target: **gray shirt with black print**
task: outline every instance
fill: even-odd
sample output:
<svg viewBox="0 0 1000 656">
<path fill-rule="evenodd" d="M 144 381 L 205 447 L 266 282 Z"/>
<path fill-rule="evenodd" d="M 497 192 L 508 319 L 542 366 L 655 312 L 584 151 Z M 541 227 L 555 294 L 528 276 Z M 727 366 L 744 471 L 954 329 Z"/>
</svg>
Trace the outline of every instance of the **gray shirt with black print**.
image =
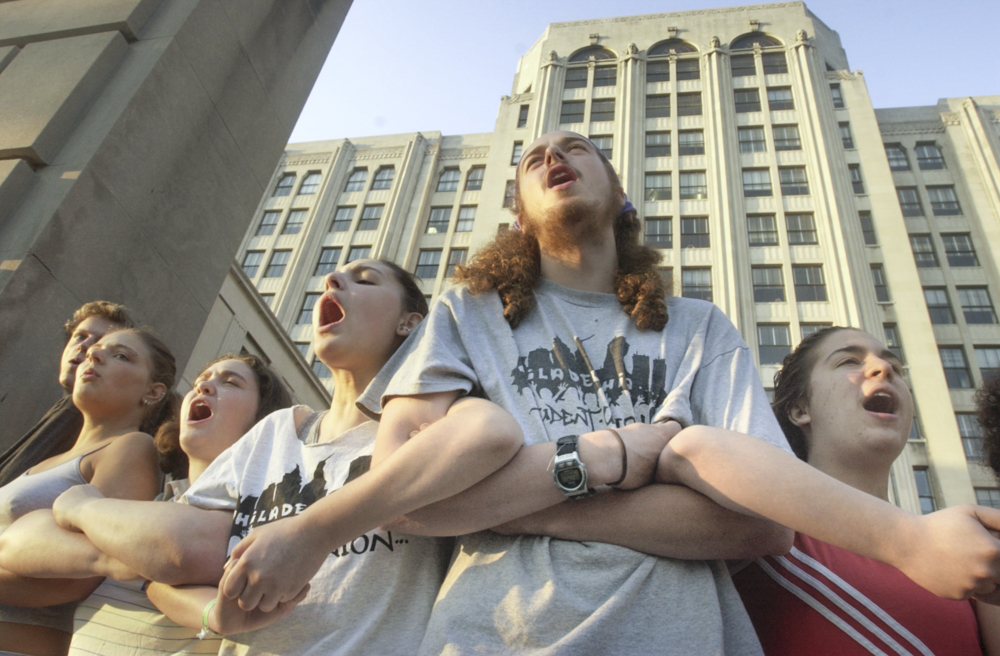
<svg viewBox="0 0 1000 656">
<path fill-rule="evenodd" d="M 460 286 L 443 293 L 420 328 L 419 338 L 381 398 L 361 399 L 374 410 L 385 397 L 451 391 L 481 394 L 512 413 L 524 430 L 526 445 L 555 440 L 562 436 L 671 416 L 684 423 L 724 427 L 753 435 L 787 450 L 788 446 L 771 411 L 748 348 L 726 316 L 711 303 L 681 298 L 669 300 L 670 319 L 664 331 L 639 331 L 613 295 L 575 291 L 544 280 L 536 290 L 537 305 L 515 330 L 504 321 L 500 299 L 494 292 L 473 296 Z M 760 654 L 760 646 L 723 562 L 666 559 L 603 543 L 567 541 L 535 536 L 506 537 L 486 531 L 460 538 L 451 568 L 435 605 L 421 650 L 422 654 L 521 653 L 582 653 Z"/>
</svg>

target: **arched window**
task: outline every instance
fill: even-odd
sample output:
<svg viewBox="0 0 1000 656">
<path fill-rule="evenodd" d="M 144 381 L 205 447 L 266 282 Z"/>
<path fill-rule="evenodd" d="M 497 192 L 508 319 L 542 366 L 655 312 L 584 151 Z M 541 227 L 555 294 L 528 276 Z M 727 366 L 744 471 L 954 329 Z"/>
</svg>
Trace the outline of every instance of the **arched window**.
<svg viewBox="0 0 1000 656">
<path fill-rule="evenodd" d="M 670 63 L 668 57 L 672 54 L 681 56 L 676 62 L 676 76 L 678 80 L 693 79 L 700 79 L 700 64 L 698 56 L 683 56 L 698 52 L 696 47 L 685 41 L 676 38 L 666 40 L 652 46 L 647 52 L 646 79 L 647 83 L 666 81 L 670 81 Z"/>
<path fill-rule="evenodd" d="M 391 188 L 392 183 L 395 171 L 393 166 L 384 166 L 378 170 L 373 181 L 372 190 L 381 190 Z"/>
<path fill-rule="evenodd" d="M 666 56 L 670 54 L 672 49 L 678 55 L 689 53 L 697 53 L 697 48 L 693 45 L 680 39 L 674 39 L 667 40 L 656 44 L 649 49 L 647 53 L 647 57 Z"/>
<path fill-rule="evenodd" d="M 300 186 L 298 194 L 301 195 L 312 195 L 317 193 L 322 177 L 321 172 L 311 171 L 304 178 Z"/>
<path fill-rule="evenodd" d="M 345 192 L 361 191 L 364 187 L 368 172 L 367 168 L 357 168 L 352 171 L 349 177 L 345 188 Z"/>
<path fill-rule="evenodd" d="M 600 46 L 591 46 L 582 49 L 570 56 L 566 74 L 564 88 L 568 89 L 577 88 L 585 88 L 588 84 L 588 63 L 592 57 L 597 63 L 594 73 L 593 82 L 594 87 L 603 86 L 615 86 L 617 81 L 617 56 L 609 50 Z"/>
<path fill-rule="evenodd" d="M 569 57 L 568 63 L 572 64 L 577 63 L 587 63 L 592 56 L 597 62 L 608 60 L 613 61 L 617 59 L 616 55 L 611 51 L 601 46 L 590 46 L 577 51 Z"/>
<path fill-rule="evenodd" d="M 754 32 L 739 37 L 733 40 L 730 45 L 730 50 L 753 49 L 756 44 L 762 48 L 781 47 L 784 45 L 775 38 L 759 32 Z"/>
</svg>

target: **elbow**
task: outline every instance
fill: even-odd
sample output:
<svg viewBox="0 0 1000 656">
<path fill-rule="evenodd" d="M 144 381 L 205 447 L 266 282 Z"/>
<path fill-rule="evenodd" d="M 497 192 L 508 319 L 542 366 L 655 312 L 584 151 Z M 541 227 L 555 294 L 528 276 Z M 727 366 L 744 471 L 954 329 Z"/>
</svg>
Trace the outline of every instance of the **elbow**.
<svg viewBox="0 0 1000 656">
<path fill-rule="evenodd" d="M 523 444 L 523 434 L 518 422 L 508 413 L 498 408 L 495 412 L 485 413 L 477 427 L 482 439 L 478 442 L 477 447 L 484 449 L 484 456 L 496 462 L 498 467 L 511 460 Z"/>
</svg>

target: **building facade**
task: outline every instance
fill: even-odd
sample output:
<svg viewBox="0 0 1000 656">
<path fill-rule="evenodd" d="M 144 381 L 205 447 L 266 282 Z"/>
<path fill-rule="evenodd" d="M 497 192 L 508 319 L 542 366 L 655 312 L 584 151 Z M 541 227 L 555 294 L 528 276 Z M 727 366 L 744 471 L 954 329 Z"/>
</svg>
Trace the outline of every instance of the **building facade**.
<svg viewBox="0 0 1000 656">
<path fill-rule="evenodd" d="M 800 2 L 792 2 L 552 24 L 519 62 L 510 96 L 503 96 L 493 133 L 450 136 L 435 132 L 290 144 L 238 253 L 238 261 L 321 380 L 331 380 L 309 349 L 311 310 L 327 271 L 359 257 L 388 258 L 416 273 L 430 299 L 446 286 L 455 265 L 514 219 L 510 212 L 515 167 L 523 147 L 545 132 L 563 128 L 587 135 L 606 152 L 645 222 L 645 241 L 659 248 L 676 294 L 712 300 L 730 317 L 755 352 L 763 386 L 769 388 L 782 357 L 805 335 L 827 325 L 853 325 L 878 336 L 902 355 L 918 411 L 909 445 L 893 469 L 892 496 L 901 506 L 916 511 L 976 502 L 1000 505 L 996 483 L 978 464 L 981 442 L 972 413 L 972 388 L 1000 367 L 1000 330 L 993 302 L 1000 292 L 995 252 L 1000 244 L 1000 96 L 946 100 L 933 107 L 874 110 L 862 73 L 850 69 L 838 36 Z"/>
</svg>

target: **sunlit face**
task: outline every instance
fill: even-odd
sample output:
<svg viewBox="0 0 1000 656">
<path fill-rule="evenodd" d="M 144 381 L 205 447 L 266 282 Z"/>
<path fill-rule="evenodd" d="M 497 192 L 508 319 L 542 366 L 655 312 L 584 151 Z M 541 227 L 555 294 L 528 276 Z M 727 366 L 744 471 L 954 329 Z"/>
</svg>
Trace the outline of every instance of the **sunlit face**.
<svg viewBox="0 0 1000 656">
<path fill-rule="evenodd" d="M 136 333 L 126 330 L 118 330 L 107 333 L 87 350 L 86 359 L 77 367 L 76 381 L 73 387 L 73 400 L 75 405 L 85 413 L 89 411 L 102 414 L 124 414 L 142 406 L 144 400 L 150 402 L 159 401 L 166 391 L 161 384 L 157 385 L 151 380 L 152 364 L 151 355 L 142 338 Z"/>
<path fill-rule="evenodd" d="M 539 241 L 543 241 L 541 235 L 559 225 L 568 226 L 590 219 L 600 219 L 608 223 L 625 200 L 616 182 L 611 179 L 607 168 L 596 147 L 587 139 L 575 133 L 559 131 L 542 135 L 524 151 L 518 166 L 518 188 L 520 196 L 520 220 L 525 230 L 539 232 Z"/>
<path fill-rule="evenodd" d="M 856 330 L 842 330 L 831 333 L 816 346 L 816 360 L 810 376 L 809 399 L 798 419 L 793 413 L 792 420 L 799 423 L 808 440 L 810 460 L 824 452 L 843 458 L 863 458 L 882 454 L 893 460 L 905 446 L 913 415 L 913 402 L 909 389 L 902 377 L 902 363 L 886 346 L 867 333 Z"/>
<path fill-rule="evenodd" d="M 183 398 L 180 414 L 180 444 L 183 451 L 190 457 L 210 462 L 240 438 L 253 426 L 259 404 L 259 388 L 256 376 L 248 364 L 240 360 L 228 359 L 211 364 L 196 378 L 194 386 Z"/>
<path fill-rule="evenodd" d="M 61 360 L 59 382 L 67 391 L 71 391 L 75 382 L 78 365 L 86 359 L 86 351 L 103 336 L 118 325 L 101 316 L 94 315 L 84 319 L 74 330 L 64 348 Z"/>
<path fill-rule="evenodd" d="M 313 349 L 317 357 L 331 369 L 380 368 L 416 324 L 403 304 L 403 289 L 390 269 L 377 260 L 366 259 L 351 262 L 326 276 L 325 292 L 316 303 L 313 314 Z"/>
</svg>

